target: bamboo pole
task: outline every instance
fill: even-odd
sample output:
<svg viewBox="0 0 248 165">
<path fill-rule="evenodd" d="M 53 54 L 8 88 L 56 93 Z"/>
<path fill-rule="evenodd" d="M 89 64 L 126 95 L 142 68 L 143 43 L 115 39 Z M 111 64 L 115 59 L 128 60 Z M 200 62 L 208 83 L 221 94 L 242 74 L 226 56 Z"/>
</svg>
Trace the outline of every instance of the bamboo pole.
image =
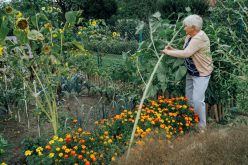
<svg viewBox="0 0 248 165">
<path fill-rule="evenodd" d="M 221 104 L 218 104 L 217 107 L 218 108 L 219 120 L 222 120 L 223 116 L 222 114 L 222 110 L 221 107 L 222 109 Z"/>
<path fill-rule="evenodd" d="M 218 123 L 219 121 L 218 112 L 217 105 L 215 103 L 213 106 L 214 116 L 215 114 L 215 119 Z"/>
<path fill-rule="evenodd" d="M 7 81 L 7 77 L 4 71 L 5 86 L 5 89 L 7 92 L 8 88 Z M 8 113 L 12 118 L 12 112 L 8 102 L 7 100 L 7 107 Z"/>
<path fill-rule="evenodd" d="M 21 121 L 20 111 L 19 107 L 17 111 L 18 120 L 19 124 Z"/>
<path fill-rule="evenodd" d="M 37 119 L 37 124 L 38 136 L 40 137 L 41 136 L 40 125 L 40 114 L 38 114 Z M 37 93 L 37 89 L 36 82 L 34 79 L 33 84 L 34 88 L 34 92 Z M 38 110 L 38 106 L 36 101 L 35 105 Z"/>
<path fill-rule="evenodd" d="M 30 128 L 30 124 L 29 119 L 28 110 L 26 98 L 26 91 L 25 93 L 26 86 L 24 81 L 23 85 L 24 89 L 24 100 L 25 110 L 27 118 L 28 130 Z"/>
<path fill-rule="evenodd" d="M 221 105 L 222 115 L 222 119 L 224 119 L 225 113 L 224 115 L 225 108 L 223 104 Z"/>
<path fill-rule="evenodd" d="M 205 110 L 206 114 L 206 120 L 208 117 L 208 108 L 209 106 L 207 102 L 205 105 L 206 109 L 205 107 L 206 112 Z"/>
</svg>

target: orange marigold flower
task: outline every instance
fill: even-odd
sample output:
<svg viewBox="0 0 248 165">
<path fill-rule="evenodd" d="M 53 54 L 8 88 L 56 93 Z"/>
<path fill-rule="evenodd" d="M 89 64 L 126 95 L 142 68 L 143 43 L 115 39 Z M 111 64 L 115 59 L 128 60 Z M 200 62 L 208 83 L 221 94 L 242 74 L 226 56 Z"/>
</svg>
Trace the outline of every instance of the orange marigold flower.
<svg viewBox="0 0 248 165">
<path fill-rule="evenodd" d="M 70 155 L 76 155 L 76 151 L 72 150 L 70 153 Z"/>
<path fill-rule="evenodd" d="M 69 157 L 66 153 L 64 156 L 64 159 L 67 159 Z"/>
<path fill-rule="evenodd" d="M 82 132 L 82 128 L 78 128 L 78 132 Z"/>
<path fill-rule="evenodd" d="M 82 155 L 78 155 L 78 159 L 83 159 L 83 156 Z"/>
<path fill-rule="evenodd" d="M 183 106 L 180 105 L 176 105 L 176 108 L 179 109 Z"/>
<path fill-rule="evenodd" d="M 48 144 L 45 148 L 48 150 L 51 150 L 53 148 L 49 145 Z"/>
<path fill-rule="evenodd" d="M 85 143 L 85 140 L 81 139 L 80 138 L 79 143 L 83 143 L 81 144 Z"/>
<path fill-rule="evenodd" d="M 69 143 L 73 141 L 72 140 L 71 138 L 66 138 L 65 141 Z"/>
</svg>

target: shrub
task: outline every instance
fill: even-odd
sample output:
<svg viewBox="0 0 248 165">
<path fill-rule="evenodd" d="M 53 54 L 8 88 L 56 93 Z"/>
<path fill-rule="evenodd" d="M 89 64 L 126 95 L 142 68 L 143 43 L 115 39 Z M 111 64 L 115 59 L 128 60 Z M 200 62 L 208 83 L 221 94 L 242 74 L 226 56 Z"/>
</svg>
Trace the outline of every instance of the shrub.
<svg viewBox="0 0 248 165">
<path fill-rule="evenodd" d="M 186 8 L 189 7 L 190 7 L 192 13 L 198 14 L 200 15 L 204 15 L 208 14 L 208 11 L 209 5 L 207 0 L 158 0 L 157 5 L 158 8 L 162 15 L 162 17 L 167 18 L 170 16 L 170 18 L 175 19 L 177 18 L 177 14 L 180 13 L 187 13 Z"/>
<path fill-rule="evenodd" d="M 129 41 L 111 40 L 99 41 L 95 40 L 91 40 L 89 43 L 85 43 L 85 48 L 92 51 L 101 53 L 114 54 L 118 54 L 120 55 L 124 52 L 130 52 L 131 54 L 135 52 L 138 48 L 138 42 L 136 41 Z"/>
<path fill-rule="evenodd" d="M 7 140 L 5 140 L 2 136 L 1 134 L 0 136 L 0 156 L 5 153 L 6 147 L 7 149 L 8 144 Z"/>
</svg>

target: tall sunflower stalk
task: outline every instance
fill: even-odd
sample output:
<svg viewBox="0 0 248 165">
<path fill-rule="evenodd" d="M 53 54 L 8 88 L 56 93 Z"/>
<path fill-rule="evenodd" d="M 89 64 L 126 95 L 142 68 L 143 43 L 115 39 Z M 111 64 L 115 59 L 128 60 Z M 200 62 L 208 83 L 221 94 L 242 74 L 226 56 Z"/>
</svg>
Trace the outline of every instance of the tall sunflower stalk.
<svg viewBox="0 0 248 165">
<path fill-rule="evenodd" d="M 140 117 L 142 106 L 149 90 L 150 85 L 151 86 L 154 76 L 157 71 L 158 67 L 159 66 L 161 61 L 165 55 L 166 54 L 163 54 L 159 56 L 159 54 L 156 49 L 155 45 L 153 44 L 154 51 L 153 51 L 158 59 L 158 60 L 155 66 L 147 83 L 145 83 L 145 89 L 142 96 L 139 106 L 137 114 L 133 128 L 133 129 L 127 153 L 126 159 L 127 161 L 130 154 L 131 147 L 134 139 L 134 137 L 136 130 L 138 122 Z M 183 27 L 182 25 L 177 32 L 176 30 L 175 32 L 176 26 L 174 29 L 175 34 L 174 35 L 171 40 L 168 44 L 169 45 L 171 45 L 173 41 L 174 41 L 176 37 Z M 154 43 L 152 32 L 152 28 L 151 23 L 149 23 L 150 31 L 150 38 L 152 43 Z"/>
</svg>

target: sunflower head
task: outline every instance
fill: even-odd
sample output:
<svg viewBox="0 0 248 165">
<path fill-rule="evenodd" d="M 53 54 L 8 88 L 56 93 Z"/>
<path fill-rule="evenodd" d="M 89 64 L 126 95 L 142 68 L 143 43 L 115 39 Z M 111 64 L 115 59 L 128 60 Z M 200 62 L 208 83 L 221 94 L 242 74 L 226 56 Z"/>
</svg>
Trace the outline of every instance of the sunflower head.
<svg viewBox="0 0 248 165">
<path fill-rule="evenodd" d="M 5 11 L 7 14 L 11 14 L 13 12 L 13 8 L 11 6 L 7 6 L 5 9 Z"/>
<path fill-rule="evenodd" d="M 43 26 L 46 28 L 51 32 L 53 27 L 51 23 L 47 23 Z"/>
<path fill-rule="evenodd" d="M 91 22 L 90 20 L 90 25 L 94 27 L 98 24 L 97 23 L 96 20 L 92 20 Z"/>
<path fill-rule="evenodd" d="M 22 30 L 26 30 L 28 27 L 28 23 L 27 19 L 23 18 L 19 18 L 16 22 L 16 24 L 17 28 L 18 28 Z"/>
<path fill-rule="evenodd" d="M 43 47 L 43 50 L 45 54 L 47 54 L 51 51 L 51 47 L 47 45 Z"/>
<path fill-rule="evenodd" d="M 2 47 L 0 47 L 0 58 L 4 53 L 4 48 Z"/>
<path fill-rule="evenodd" d="M 52 13 L 53 12 L 53 8 L 52 7 L 48 7 L 48 10 L 47 8 L 48 13 Z"/>
<path fill-rule="evenodd" d="M 15 13 L 16 17 L 18 18 L 22 17 L 22 13 L 19 11 Z"/>
</svg>

